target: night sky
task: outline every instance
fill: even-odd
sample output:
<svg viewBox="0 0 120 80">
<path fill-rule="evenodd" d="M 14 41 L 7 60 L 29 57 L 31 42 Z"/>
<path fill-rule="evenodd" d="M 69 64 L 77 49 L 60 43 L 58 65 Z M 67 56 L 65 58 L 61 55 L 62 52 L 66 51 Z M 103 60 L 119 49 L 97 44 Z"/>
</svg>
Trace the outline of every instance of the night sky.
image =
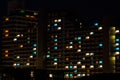
<svg viewBox="0 0 120 80">
<path fill-rule="evenodd" d="M 120 6 L 118 0 L 116 3 L 115 1 L 113 2 L 109 0 L 110 1 L 101 1 L 95 0 L 97 1 L 93 0 L 95 1 L 91 0 L 24 0 L 26 5 L 26 9 L 39 9 L 37 10 L 42 9 L 61 9 L 74 10 L 72 11 L 76 10 L 83 14 L 90 15 L 88 14 L 99 15 L 119 15 L 120 13 Z M 0 0 L 1 1 L 0 4 L 0 15 L 2 16 L 6 15 L 7 9 L 7 1 L 9 0 Z"/>
</svg>

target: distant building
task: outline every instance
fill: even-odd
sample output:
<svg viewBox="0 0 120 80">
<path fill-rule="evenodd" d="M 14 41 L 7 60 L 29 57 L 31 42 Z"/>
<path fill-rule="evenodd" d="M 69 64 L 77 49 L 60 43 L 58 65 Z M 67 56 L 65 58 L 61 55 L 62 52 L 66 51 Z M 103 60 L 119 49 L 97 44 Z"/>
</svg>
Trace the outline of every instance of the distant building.
<svg viewBox="0 0 120 80">
<path fill-rule="evenodd" d="M 42 33 L 44 27 L 41 22 L 41 24 L 39 24 L 39 18 L 42 18 L 39 15 L 39 13 L 34 11 L 20 10 L 16 10 L 12 12 L 7 16 L 9 17 L 5 17 L 2 26 L 2 58 L 2 65 L 5 69 L 5 67 L 12 68 L 22 68 L 43 69 L 43 56 L 42 56 L 44 52 L 43 40 Z"/>
</svg>

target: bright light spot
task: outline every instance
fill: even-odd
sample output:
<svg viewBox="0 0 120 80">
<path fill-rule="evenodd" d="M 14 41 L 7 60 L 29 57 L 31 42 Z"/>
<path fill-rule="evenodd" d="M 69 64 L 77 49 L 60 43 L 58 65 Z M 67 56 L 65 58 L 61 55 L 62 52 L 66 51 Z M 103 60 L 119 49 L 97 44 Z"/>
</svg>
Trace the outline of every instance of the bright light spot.
<svg viewBox="0 0 120 80">
<path fill-rule="evenodd" d="M 103 66 L 104 65 L 99 65 L 99 68 L 102 68 Z"/>
<path fill-rule="evenodd" d="M 61 27 L 56 28 L 59 30 L 61 30 Z"/>
<path fill-rule="evenodd" d="M 119 46 L 119 43 L 114 44 L 117 46 Z"/>
<path fill-rule="evenodd" d="M 85 67 L 85 65 L 83 65 L 80 67 L 84 69 Z"/>
<path fill-rule="evenodd" d="M 98 26 L 100 24 L 98 23 L 94 23 L 94 26 Z"/>
<path fill-rule="evenodd" d="M 30 58 L 33 58 L 33 55 L 31 55 Z"/>
<path fill-rule="evenodd" d="M 61 19 L 58 19 L 58 22 L 61 22 Z"/>
<path fill-rule="evenodd" d="M 20 37 L 20 33 L 19 35 L 18 33 L 16 37 Z"/>
<path fill-rule="evenodd" d="M 95 32 L 90 32 L 90 35 L 93 35 L 94 33 Z"/>
<path fill-rule="evenodd" d="M 26 63 L 27 66 L 31 65 L 29 64 L 31 63 Z"/>
<path fill-rule="evenodd" d="M 8 30 L 3 31 L 6 33 L 7 33 L 10 31 Z"/>
<path fill-rule="evenodd" d="M 74 47 L 73 46 L 69 46 L 70 49 Z"/>
<path fill-rule="evenodd" d="M 86 56 L 89 56 L 89 53 L 86 53 Z"/>
<path fill-rule="evenodd" d="M 81 64 L 80 60 L 78 63 L 77 61 L 77 64 Z"/>
<path fill-rule="evenodd" d="M 76 69 L 78 67 L 76 66 L 72 67 Z"/>
<path fill-rule="evenodd" d="M 116 30 L 115 33 L 119 33 L 119 30 Z"/>
<path fill-rule="evenodd" d="M 36 48 L 33 48 L 33 50 L 36 50 Z"/>
<path fill-rule="evenodd" d="M 14 63 L 13 66 L 16 66 L 16 63 Z"/>
<path fill-rule="evenodd" d="M 88 36 L 86 36 L 86 39 L 90 39 L 90 37 Z"/>
<path fill-rule="evenodd" d="M 19 56 L 15 57 L 18 59 L 21 57 Z"/>
<path fill-rule="evenodd" d="M 116 55 L 119 55 L 120 53 L 120 52 L 115 52 Z"/>
<path fill-rule="evenodd" d="M 54 65 L 57 65 L 57 62 L 54 62 Z"/>
<path fill-rule="evenodd" d="M 18 46 L 21 48 L 23 48 L 23 45 Z"/>
<path fill-rule="evenodd" d="M 14 38 L 13 41 L 17 41 L 17 38 Z"/>
<path fill-rule="evenodd" d="M 78 49 L 77 52 L 81 52 L 81 49 Z"/>
<path fill-rule="evenodd" d="M 90 56 L 94 55 L 94 53 L 90 53 Z"/>
<path fill-rule="evenodd" d="M 90 68 L 94 68 L 94 65 L 91 65 Z"/>
<path fill-rule="evenodd" d="M 52 78 L 54 76 L 52 74 L 48 74 L 50 75 L 48 76 Z"/>
<path fill-rule="evenodd" d="M 98 30 L 102 30 L 103 28 L 102 27 L 98 27 Z"/>
<path fill-rule="evenodd" d="M 65 66 L 65 68 L 70 68 L 67 66 Z"/>
</svg>

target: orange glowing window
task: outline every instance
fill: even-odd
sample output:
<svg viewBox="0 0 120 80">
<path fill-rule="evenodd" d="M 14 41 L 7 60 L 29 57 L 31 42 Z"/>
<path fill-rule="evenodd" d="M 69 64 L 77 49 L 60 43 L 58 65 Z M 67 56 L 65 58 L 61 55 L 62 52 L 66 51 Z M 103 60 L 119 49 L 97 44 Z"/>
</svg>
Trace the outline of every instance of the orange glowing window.
<svg viewBox="0 0 120 80">
<path fill-rule="evenodd" d="M 6 33 L 7 33 L 10 31 L 8 30 L 3 31 Z"/>
<path fill-rule="evenodd" d="M 98 61 L 96 61 L 96 64 L 98 64 Z"/>
<path fill-rule="evenodd" d="M 10 34 L 5 34 L 5 37 L 8 37 L 9 35 Z"/>
<path fill-rule="evenodd" d="M 54 45 L 58 45 L 58 43 L 54 43 Z"/>
<path fill-rule="evenodd" d="M 18 46 L 21 48 L 23 48 L 23 45 Z"/>
<path fill-rule="evenodd" d="M 35 16 L 30 16 L 31 18 L 35 18 Z"/>
<path fill-rule="evenodd" d="M 26 15 L 26 17 L 31 17 L 28 15 Z"/>
<path fill-rule="evenodd" d="M 69 58 L 66 58 L 66 61 L 69 61 Z"/>
<path fill-rule="evenodd" d="M 8 54 L 5 54 L 5 57 L 8 57 Z"/>
<path fill-rule="evenodd" d="M 70 48 L 68 47 L 70 46 L 66 46 L 66 49 Z"/>
<path fill-rule="evenodd" d="M 5 18 L 5 21 L 9 21 L 9 18 Z"/>
<path fill-rule="evenodd" d="M 8 53 L 8 50 L 5 50 L 5 53 Z"/>
<path fill-rule="evenodd" d="M 50 50 L 50 47 L 48 47 L 48 50 Z"/>
</svg>

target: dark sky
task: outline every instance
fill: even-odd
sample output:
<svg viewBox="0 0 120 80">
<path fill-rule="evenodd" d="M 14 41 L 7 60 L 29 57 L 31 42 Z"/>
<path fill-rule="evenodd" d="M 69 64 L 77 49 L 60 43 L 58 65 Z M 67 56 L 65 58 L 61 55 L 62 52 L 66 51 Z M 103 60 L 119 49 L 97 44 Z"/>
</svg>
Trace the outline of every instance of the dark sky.
<svg viewBox="0 0 120 80">
<path fill-rule="evenodd" d="M 86 14 L 101 15 L 101 14 L 104 15 L 117 15 L 115 14 L 119 15 L 120 13 L 119 9 L 120 7 L 118 0 L 117 2 L 115 1 L 113 2 L 109 0 L 110 1 L 104 0 L 105 1 L 100 0 L 102 1 L 96 0 L 24 0 L 26 5 L 26 8 L 29 9 L 39 9 L 37 10 L 42 9 L 65 9 L 74 10 L 72 11 L 76 10 L 80 12 L 81 13 Z M 7 1 L 9 0 L 0 0 L 0 14 L 1 16 L 6 15 L 7 9 Z"/>
</svg>

